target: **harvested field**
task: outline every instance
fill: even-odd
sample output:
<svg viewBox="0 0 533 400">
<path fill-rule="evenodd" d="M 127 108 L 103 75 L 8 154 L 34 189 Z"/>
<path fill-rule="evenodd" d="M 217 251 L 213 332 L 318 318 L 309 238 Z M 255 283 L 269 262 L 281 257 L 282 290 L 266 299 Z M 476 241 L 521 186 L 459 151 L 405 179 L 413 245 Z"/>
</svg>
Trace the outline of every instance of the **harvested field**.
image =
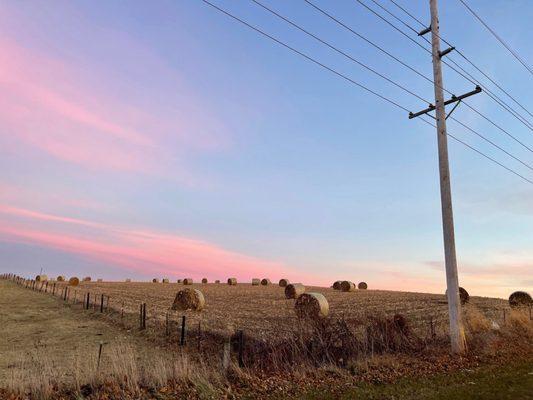
<svg viewBox="0 0 533 400">
<path fill-rule="evenodd" d="M 204 329 L 225 333 L 228 329 L 244 329 L 248 334 L 258 338 L 279 337 L 283 335 L 282 327 L 294 325 L 286 322 L 291 321 L 296 323 L 297 319 L 294 309 L 295 300 L 286 300 L 283 288 L 276 285 L 262 286 L 254 286 L 250 283 L 239 283 L 235 286 L 211 284 L 194 284 L 190 287 L 201 290 L 205 297 L 205 308 L 200 312 L 172 312 L 171 317 L 176 320 L 185 313 L 191 323 L 201 322 Z M 396 314 L 402 314 L 407 318 L 413 328 L 422 334 L 426 334 L 431 319 L 437 334 L 441 335 L 447 332 L 447 304 L 444 294 L 433 294 L 371 290 L 356 290 L 352 292 L 342 292 L 329 288 L 308 286 L 306 291 L 324 294 L 329 303 L 329 317 L 334 318 L 341 318 L 349 323 L 363 320 L 370 315 L 383 315 L 391 317 Z M 89 291 L 92 296 L 104 293 L 110 297 L 110 307 L 120 310 L 123 306 L 126 313 L 138 315 L 139 304 L 144 301 L 147 305 L 147 316 L 149 326 L 155 317 L 162 325 L 165 319 L 167 311 L 171 306 L 178 291 L 184 286 L 175 282 L 160 286 L 154 291 L 153 284 L 145 282 L 132 282 L 127 284 L 119 282 L 81 282 L 77 288 L 78 298 Z M 475 306 L 487 317 L 499 323 L 503 321 L 503 310 L 509 310 L 507 300 L 472 296 L 469 303 Z"/>
</svg>

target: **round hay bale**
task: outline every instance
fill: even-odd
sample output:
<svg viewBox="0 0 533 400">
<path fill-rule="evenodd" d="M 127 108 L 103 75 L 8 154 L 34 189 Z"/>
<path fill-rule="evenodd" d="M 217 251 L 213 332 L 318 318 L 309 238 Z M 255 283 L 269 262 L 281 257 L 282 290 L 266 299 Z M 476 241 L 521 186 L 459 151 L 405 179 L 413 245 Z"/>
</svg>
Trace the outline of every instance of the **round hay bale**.
<svg viewBox="0 0 533 400">
<path fill-rule="evenodd" d="M 129 279 L 128 277 L 125 281 L 126 283 L 130 283 L 131 281 L 130 277 Z"/>
<path fill-rule="evenodd" d="M 169 281 L 170 283 L 169 278 L 163 278 L 162 281 L 162 283 L 169 283 Z"/>
<path fill-rule="evenodd" d="M 469 294 L 464 288 L 460 287 L 459 286 L 459 291 L 460 301 L 461 305 L 464 305 L 469 302 Z M 445 294 L 447 298 L 447 289 L 445 293 Z"/>
<path fill-rule="evenodd" d="M 153 278 L 152 281 L 152 283 L 158 283 L 159 281 L 159 279 L 157 278 Z"/>
<path fill-rule="evenodd" d="M 63 282 L 65 281 L 65 277 L 63 276 L 58 276 L 56 280 L 59 282 Z"/>
<path fill-rule="evenodd" d="M 270 285 L 271 283 L 270 279 L 266 278 L 263 278 L 261 281 L 261 285 L 266 286 Z"/>
<path fill-rule="evenodd" d="M 97 281 L 97 282 L 101 282 L 99 283 L 103 282 L 103 279 L 102 278 L 98 278 Z"/>
<path fill-rule="evenodd" d="M 207 284 L 208 283 L 208 279 L 207 278 L 203 278 L 202 281 L 203 284 Z"/>
<path fill-rule="evenodd" d="M 216 284 L 220 284 L 220 280 L 215 280 L 214 284 L 215 283 Z"/>
<path fill-rule="evenodd" d="M 80 281 L 79 280 L 77 277 L 71 277 L 69 280 L 69 285 L 72 286 L 78 286 Z"/>
<path fill-rule="evenodd" d="M 332 286 L 333 289 L 337 290 L 341 290 L 341 287 L 342 281 L 335 281 Z"/>
<path fill-rule="evenodd" d="M 200 311 L 204 308 L 205 304 L 205 299 L 203 294 L 199 289 L 186 288 L 181 290 L 177 293 L 174 301 L 171 308 L 173 310 L 185 311 L 187 310 Z"/>
<path fill-rule="evenodd" d="M 511 294 L 509 298 L 509 302 L 510 306 L 514 308 L 531 306 L 533 303 L 532 298 L 527 292 L 523 291 L 516 291 Z"/>
<path fill-rule="evenodd" d="M 228 278 L 227 283 L 227 284 L 232 286 L 237 285 L 237 279 L 235 278 Z"/>
<path fill-rule="evenodd" d="M 365 282 L 360 282 L 357 287 L 358 287 L 358 289 L 362 290 L 366 290 L 368 287 L 367 283 Z"/>
<path fill-rule="evenodd" d="M 193 279 L 191 278 L 187 278 L 183 279 L 183 284 L 186 285 L 192 285 L 193 283 Z"/>
<path fill-rule="evenodd" d="M 177 282 L 178 283 L 182 283 L 182 279 L 178 279 Z"/>
<path fill-rule="evenodd" d="M 87 276 L 88 277 L 84 277 L 83 280 L 85 282 L 91 282 L 91 277 Z"/>
<path fill-rule="evenodd" d="M 329 310 L 329 304 L 326 298 L 322 294 L 318 293 L 303 293 L 296 299 L 295 306 L 295 311 L 298 317 L 303 318 L 315 319 L 328 316 Z"/>
<path fill-rule="evenodd" d="M 355 291 L 356 289 L 356 287 L 354 283 L 350 281 L 342 281 L 341 284 L 341 290 L 344 292 L 348 292 Z"/>
<path fill-rule="evenodd" d="M 47 281 L 48 279 L 47 275 L 44 275 L 40 274 L 42 275 L 37 275 L 35 279 L 36 281 L 41 282 Z"/>
<path fill-rule="evenodd" d="M 279 286 L 281 287 L 285 287 L 290 283 L 288 279 L 283 278 L 279 280 Z"/>
<path fill-rule="evenodd" d="M 285 297 L 288 299 L 295 299 L 299 296 L 305 292 L 305 287 L 303 284 L 299 283 L 294 283 L 292 284 L 288 284 L 285 288 Z"/>
<path fill-rule="evenodd" d="M 258 278 L 253 278 L 251 283 L 252 283 L 253 286 L 259 286 L 261 284 L 261 280 Z"/>
</svg>

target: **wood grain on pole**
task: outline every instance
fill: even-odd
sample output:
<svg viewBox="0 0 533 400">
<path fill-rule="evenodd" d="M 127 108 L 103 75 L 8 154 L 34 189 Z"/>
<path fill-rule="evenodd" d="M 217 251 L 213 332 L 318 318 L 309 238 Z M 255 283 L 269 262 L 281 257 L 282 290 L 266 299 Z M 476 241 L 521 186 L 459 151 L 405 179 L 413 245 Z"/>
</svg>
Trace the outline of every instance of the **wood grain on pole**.
<svg viewBox="0 0 533 400">
<path fill-rule="evenodd" d="M 432 44 L 432 53 L 436 115 L 439 161 L 439 166 L 441 201 L 445 257 L 446 277 L 451 345 L 452 353 L 461 354 L 466 351 L 466 342 L 461 312 L 455 243 L 451 189 L 448 153 L 445 107 L 444 103 L 443 84 L 440 49 L 439 22 L 437 0 L 430 0 Z"/>
</svg>

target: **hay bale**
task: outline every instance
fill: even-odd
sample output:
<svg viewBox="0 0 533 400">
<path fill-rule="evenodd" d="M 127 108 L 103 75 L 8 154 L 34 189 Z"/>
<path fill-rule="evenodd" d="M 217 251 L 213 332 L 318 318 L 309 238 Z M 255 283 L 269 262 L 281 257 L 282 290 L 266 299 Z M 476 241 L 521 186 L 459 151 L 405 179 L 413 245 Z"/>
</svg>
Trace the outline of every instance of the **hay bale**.
<svg viewBox="0 0 533 400">
<path fill-rule="evenodd" d="M 79 280 L 77 277 L 71 277 L 68 284 L 71 286 L 78 286 L 80 281 Z"/>
<path fill-rule="evenodd" d="M 253 278 L 252 280 L 252 284 L 253 286 L 257 286 L 261 284 L 261 280 L 258 278 Z"/>
<path fill-rule="evenodd" d="M 153 278 L 152 281 L 152 283 L 158 283 L 159 282 L 158 278 Z"/>
<path fill-rule="evenodd" d="M 184 311 L 188 310 L 199 311 L 203 309 L 205 305 L 205 299 L 203 294 L 199 289 L 186 288 L 179 291 L 176 296 L 171 308 L 173 310 L 177 310 Z"/>
<path fill-rule="evenodd" d="M 129 279 L 128 277 L 125 281 L 126 283 L 130 283 L 131 281 L 130 277 Z"/>
<path fill-rule="evenodd" d="M 460 301 L 461 305 L 464 305 L 469 302 L 469 298 L 470 298 L 468 293 L 464 288 L 460 287 L 459 288 L 459 293 Z M 447 298 L 447 289 L 445 293 L 445 294 Z"/>
<path fill-rule="evenodd" d="M 208 283 L 208 279 L 207 278 L 203 278 L 202 280 L 202 284 L 207 284 Z"/>
<path fill-rule="evenodd" d="M 183 279 L 183 284 L 186 285 L 192 285 L 193 283 L 193 279 L 191 278 L 187 278 Z"/>
<path fill-rule="evenodd" d="M 162 283 L 169 283 L 169 281 L 170 283 L 169 278 L 163 278 L 162 281 Z"/>
<path fill-rule="evenodd" d="M 214 284 L 215 283 L 216 284 L 220 284 L 220 280 L 215 280 Z"/>
<path fill-rule="evenodd" d="M 368 287 L 367 283 L 365 282 L 360 282 L 357 287 L 358 287 L 358 289 L 362 290 L 366 290 Z"/>
<path fill-rule="evenodd" d="M 341 290 L 341 285 L 342 281 L 335 281 L 332 286 L 333 289 L 337 290 Z"/>
<path fill-rule="evenodd" d="M 101 282 L 99 283 L 103 282 L 103 279 L 102 278 L 98 278 L 97 281 L 97 282 Z"/>
<path fill-rule="evenodd" d="M 47 281 L 48 279 L 47 275 L 44 275 L 40 274 L 42 275 L 37 275 L 35 279 L 36 281 L 41 282 Z"/>
<path fill-rule="evenodd" d="M 285 287 L 290 283 L 288 279 L 283 278 L 279 280 L 279 286 L 281 287 Z"/>
<path fill-rule="evenodd" d="M 348 292 L 355 291 L 356 289 L 356 287 L 354 283 L 350 281 L 342 281 L 341 284 L 341 290 L 344 292 Z"/>
<path fill-rule="evenodd" d="M 58 276 L 56 280 L 59 282 L 63 282 L 65 281 L 65 277 L 63 276 Z"/>
<path fill-rule="evenodd" d="M 266 278 L 263 278 L 261 281 L 261 285 L 266 286 L 270 285 L 271 283 L 270 279 Z"/>
<path fill-rule="evenodd" d="M 295 299 L 299 296 L 305 292 L 305 287 L 303 284 L 299 283 L 294 283 L 292 284 L 288 284 L 285 288 L 285 297 L 288 299 Z"/>
<path fill-rule="evenodd" d="M 84 277 L 83 280 L 85 282 L 91 282 L 91 277 L 87 276 L 88 277 Z"/>
<path fill-rule="evenodd" d="M 178 279 L 177 282 L 178 283 L 182 283 L 182 279 Z"/>
<path fill-rule="evenodd" d="M 509 298 L 509 303 L 512 308 L 524 307 L 528 307 L 532 305 L 533 303 L 532 298 L 527 292 L 521 291 L 516 291 L 511 294 Z"/>
<path fill-rule="evenodd" d="M 297 297 L 295 304 L 295 311 L 298 317 L 303 318 L 315 319 L 328 316 L 329 310 L 329 305 L 327 300 L 322 294 L 318 293 L 304 293 Z"/>
<path fill-rule="evenodd" d="M 227 284 L 232 286 L 237 285 L 237 279 L 235 278 L 228 278 L 227 283 Z"/>
</svg>

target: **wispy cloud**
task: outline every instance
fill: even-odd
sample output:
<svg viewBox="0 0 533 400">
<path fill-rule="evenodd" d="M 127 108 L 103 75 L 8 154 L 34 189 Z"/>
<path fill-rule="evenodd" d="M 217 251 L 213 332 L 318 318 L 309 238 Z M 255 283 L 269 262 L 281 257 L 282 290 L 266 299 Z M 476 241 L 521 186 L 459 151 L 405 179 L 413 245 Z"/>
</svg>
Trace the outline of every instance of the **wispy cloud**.
<svg viewBox="0 0 533 400">
<path fill-rule="evenodd" d="M 94 259 L 134 270 L 140 273 L 160 273 L 176 276 L 187 274 L 197 279 L 206 275 L 221 278 L 229 274 L 248 280 L 251 276 L 261 276 L 266 273 L 278 276 L 296 277 L 290 268 L 282 263 L 259 259 L 228 250 L 214 244 L 203 241 L 169 233 L 161 233 L 145 229 L 134 229 L 106 224 L 80 219 L 49 214 L 10 206 L 2 205 L 0 211 L 3 215 L 0 233 L 2 240 L 36 244 L 64 251 L 83 255 Z M 76 225 L 90 229 L 82 231 L 75 229 Z"/>
<path fill-rule="evenodd" d="M 187 160 L 193 151 L 213 152 L 225 148 L 227 141 L 220 126 L 210 118 L 208 110 L 199 115 L 191 106 L 196 101 L 191 94 L 184 93 L 172 107 L 183 112 L 169 112 L 157 109 L 142 109 L 126 96 L 117 99 L 101 93 L 91 87 L 79 73 L 83 68 L 22 47 L 6 39 L 0 39 L 0 87 L 3 93 L 0 97 L 0 116 L 3 126 L 0 134 L 40 150 L 54 158 L 92 170 L 105 170 L 162 175 L 193 185 L 196 178 L 187 164 Z M 159 69 L 149 72 L 158 75 L 164 67 L 158 64 Z M 202 121 L 203 127 L 196 130 L 196 121 Z"/>
</svg>

